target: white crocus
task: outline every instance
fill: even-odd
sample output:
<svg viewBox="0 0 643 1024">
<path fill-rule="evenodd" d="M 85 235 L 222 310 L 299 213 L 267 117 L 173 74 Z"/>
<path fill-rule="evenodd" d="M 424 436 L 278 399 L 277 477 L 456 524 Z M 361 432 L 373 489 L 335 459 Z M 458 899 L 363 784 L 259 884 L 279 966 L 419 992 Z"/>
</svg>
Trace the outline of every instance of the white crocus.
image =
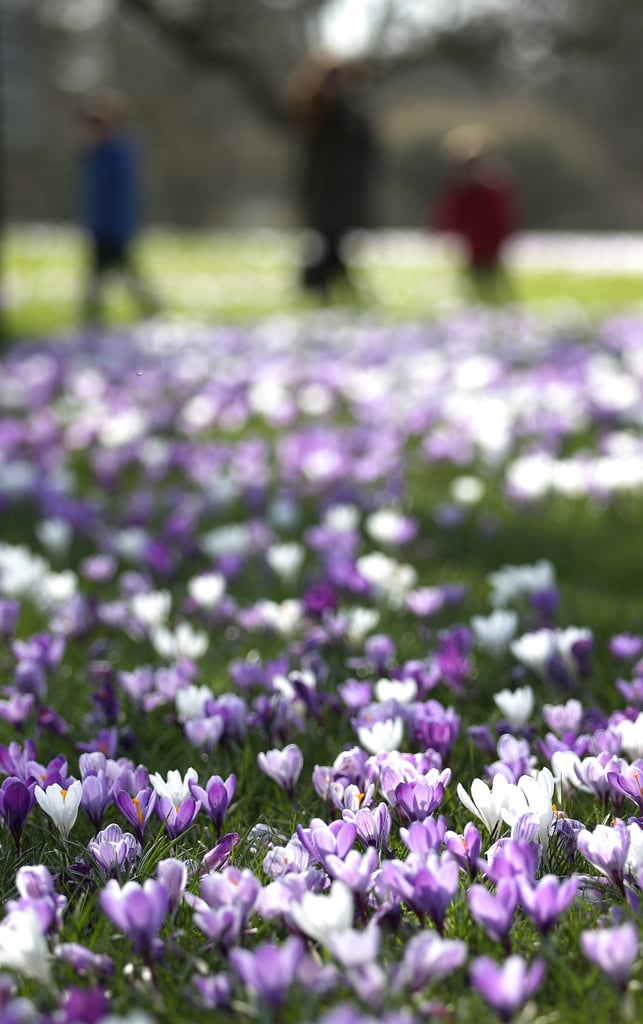
<svg viewBox="0 0 643 1024">
<path fill-rule="evenodd" d="M 548 841 L 549 829 L 554 817 L 553 800 L 555 781 L 551 771 L 545 767 L 538 772 L 535 777 L 524 775 L 519 778 L 517 786 L 510 785 L 507 793 L 507 797 L 501 812 L 501 816 L 506 823 L 511 826 L 524 814 L 531 813 L 537 818 L 539 826 L 539 839 L 544 846 Z"/>
<path fill-rule="evenodd" d="M 411 702 L 416 698 L 418 689 L 416 680 L 409 678 L 401 680 L 395 679 L 381 678 L 375 682 L 374 691 L 375 697 L 378 702 L 385 703 L 389 701 L 395 701 L 401 704 L 406 704 Z"/>
<path fill-rule="evenodd" d="M 551 763 L 556 790 L 557 801 L 561 803 L 564 795 L 571 789 L 581 789 L 589 792 L 590 788 L 581 783 L 576 768 L 581 762 L 579 756 L 572 750 L 553 751 Z"/>
<path fill-rule="evenodd" d="M 266 559 L 270 567 L 280 579 L 286 582 L 292 582 L 297 576 L 303 563 L 305 551 L 301 544 L 293 542 L 271 545 L 266 552 Z"/>
<path fill-rule="evenodd" d="M 71 569 L 58 573 L 49 572 L 43 575 L 38 592 L 34 597 L 39 607 L 45 610 L 57 605 L 63 604 L 71 599 L 76 595 L 78 588 L 78 577 Z"/>
<path fill-rule="evenodd" d="M 198 772 L 190 766 L 183 777 L 177 769 L 169 770 L 165 779 L 157 772 L 149 777 L 150 784 L 155 790 L 159 798 L 169 797 L 174 806 L 180 806 L 191 794 L 189 786 L 190 782 L 198 783 Z"/>
<path fill-rule="evenodd" d="M 620 736 L 622 750 L 626 753 L 631 760 L 635 760 L 643 758 L 643 713 L 642 711 L 634 722 L 624 718 L 617 724 L 616 730 Z"/>
<path fill-rule="evenodd" d="M 130 598 L 130 611 L 139 624 L 147 629 L 152 629 L 163 625 L 167 621 L 171 606 L 171 595 L 168 590 L 137 593 Z"/>
<path fill-rule="evenodd" d="M 11 970 L 46 984 L 50 984 L 50 954 L 39 916 L 32 907 L 27 906 L 23 909 L 16 910 L 8 914 L 0 924 L 0 968 Z"/>
<path fill-rule="evenodd" d="M 208 648 L 208 638 L 206 633 L 196 630 L 187 621 L 179 622 L 174 631 L 162 626 L 154 627 L 150 634 L 151 643 L 158 654 L 168 660 L 173 661 L 183 658 L 195 660 L 203 656 Z"/>
<path fill-rule="evenodd" d="M 384 599 L 394 608 L 400 607 L 408 593 L 413 589 L 417 581 L 417 573 L 414 567 L 408 564 L 399 562 L 381 552 L 373 552 L 358 558 L 357 563 L 357 569 L 360 574 L 371 586 L 375 590 L 376 594 Z"/>
<path fill-rule="evenodd" d="M 359 606 L 351 607 L 345 614 L 347 640 L 352 643 L 357 644 L 376 628 L 380 619 L 380 613 L 376 609 Z"/>
<path fill-rule="evenodd" d="M 554 631 L 543 628 L 535 631 L 526 633 L 512 642 L 510 646 L 511 652 L 517 660 L 540 676 L 545 676 L 549 661 L 557 654 L 557 637 Z"/>
<path fill-rule="evenodd" d="M 557 638 L 557 651 L 568 669 L 574 675 L 578 670 L 578 664 L 573 652 L 573 648 L 575 644 L 580 643 L 591 642 L 593 638 L 593 634 L 590 629 L 571 626 L 559 631 Z"/>
<path fill-rule="evenodd" d="M 305 892 L 300 902 L 290 904 L 290 917 L 300 931 L 324 945 L 328 944 L 330 937 L 338 932 L 344 932 L 352 926 L 354 913 L 354 902 L 351 890 L 343 881 L 335 880 L 331 885 L 328 894 L 317 894 L 310 891 Z"/>
<path fill-rule="evenodd" d="M 181 721 L 189 721 L 195 718 L 203 716 L 205 711 L 205 706 L 209 700 L 213 698 L 213 692 L 206 686 L 198 687 L 194 685 L 189 685 L 178 690 L 175 695 L 175 704 L 178 716 Z"/>
<path fill-rule="evenodd" d="M 491 834 L 500 820 L 503 807 L 508 795 L 510 784 L 502 774 L 496 774 L 493 778 L 491 788 L 480 778 L 474 779 L 471 786 L 471 794 L 467 793 L 462 784 L 458 784 L 457 793 L 460 800 L 473 815 L 482 821 Z"/>
<path fill-rule="evenodd" d="M 402 718 L 398 716 L 394 718 L 381 721 L 375 721 L 369 725 L 359 726 L 357 730 L 358 739 L 361 746 L 371 754 L 377 754 L 398 750 L 402 740 L 404 731 L 404 724 Z"/>
<path fill-rule="evenodd" d="M 636 822 L 634 821 L 626 827 L 630 836 L 630 843 L 628 851 L 626 864 L 630 872 L 638 879 L 643 868 L 643 828 Z"/>
<path fill-rule="evenodd" d="M 396 510 L 383 508 L 375 511 L 368 516 L 365 523 L 365 528 L 370 537 L 378 544 L 387 545 L 397 545 L 404 534 L 407 521 L 406 517 Z"/>
<path fill-rule="evenodd" d="M 513 691 L 506 689 L 500 691 L 494 695 L 494 702 L 504 716 L 514 729 L 520 729 L 530 719 L 534 705 L 534 692 L 530 685 L 526 685 Z"/>
<path fill-rule="evenodd" d="M 225 592 L 226 584 L 224 576 L 216 571 L 199 575 L 190 579 L 187 585 L 187 592 L 198 607 L 205 610 L 212 610 L 218 606 Z"/>
<path fill-rule="evenodd" d="M 359 521 L 359 509 L 353 504 L 346 503 L 331 506 L 326 512 L 323 518 L 322 523 L 325 528 L 334 533 L 346 533 L 357 528 Z"/>
<path fill-rule="evenodd" d="M 36 785 L 34 791 L 35 798 L 42 810 L 50 817 L 66 840 L 76 821 L 82 794 L 82 784 L 80 780 L 76 780 L 66 789 L 55 783 L 47 786 L 46 790 Z"/>
<path fill-rule="evenodd" d="M 282 636 L 287 637 L 294 635 L 301 628 L 302 618 L 302 606 L 300 601 L 296 599 L 290 599 L 280 602 L 264 599 L 257 603 L 257 609 L 265 626 Z"/>
<path fill-rule="evenodd" d="M 505 651 L 515 635 L 518 623 L 518 617 L 516 611 L 499 608 L 486 617 L 476 615 L 472 617 L 471 624 L 476 644 L 483 649 L 494 655 L 498 655 Z"/>
<path fill-rule="evenodd" d="M 52 557 L 62 557 L 68 550 L 72 537 L 73 532 L 70 524 L 67 520 L 59 518 L 44 519 L 36 526 L 35 531 L 39 541 Z"/>
<path fill-rule="evenodd" d="M 524 595 L 552 588 L 555 584 L 555 571 L 553 565 L 548 561 L 543 559 L 532 565 L 507 565 L 489 575 L 488 579 L 492 587 L 491 602 L 496 607 L 503 607 L 520 598 Z"/>
</svg>

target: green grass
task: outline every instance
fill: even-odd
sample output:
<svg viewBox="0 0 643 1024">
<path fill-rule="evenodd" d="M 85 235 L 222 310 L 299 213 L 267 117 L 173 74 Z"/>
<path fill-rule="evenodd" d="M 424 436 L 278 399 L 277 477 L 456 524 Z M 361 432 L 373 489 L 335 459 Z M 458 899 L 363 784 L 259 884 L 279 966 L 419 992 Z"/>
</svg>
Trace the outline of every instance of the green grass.
<svg viewBox="0 0 643 1024">
<path fill-rule="evenodd" d="M 159 230 L 148 231 L 138 248 L 138 261 L 168 313 L 219 322 L 255 320 L 260 317 L 309 310 L 315 303 L 301 294 L 296 281 L 303 245 L 298 238 L 266 232 L 254 234 L 182 233 Z M 4 268 L 7 299 L 6 332 L 9 338 L 36 337 L 73 329 L 78 325 L 84 266 L 84 249 L 80 234 L 64 227 L 44 226 L 9 231 L 5 243 Z M 416 250 L 411 259 L 398 261 L 393 250 L 384 250 L 380 260 L 362 259 L 357 248 L 354 269 L 357 292 L 335 295 L 336 304 L 394 320 L 431 317 L 464 301 L 461 276 L 453 262 Z M 513 289 L 517 301 L 542 310 L 563 308 L 596 316 L 610 309 L 643 304 L 643 281 L 637 275 L 531 271 L 514 272 Z M 133 322 L 138 311 L 122 287 L 116 283 L 108 296 L 107 323 L 115 325 Z"/>
</svg>

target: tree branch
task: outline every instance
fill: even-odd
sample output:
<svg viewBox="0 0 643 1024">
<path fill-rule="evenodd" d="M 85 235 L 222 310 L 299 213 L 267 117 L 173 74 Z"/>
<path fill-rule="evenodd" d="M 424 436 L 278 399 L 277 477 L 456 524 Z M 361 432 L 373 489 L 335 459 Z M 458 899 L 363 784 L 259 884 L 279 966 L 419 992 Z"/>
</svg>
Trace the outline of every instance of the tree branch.
<svg viewBox="0 0 643 1024">
<path fill-rule="evenodd" d="M 169 16 L 152 0 L 122 0 L 123 7 L 139 18 L 152 25 L 162 38 L 192 64 L 214 73 L 219 73 L 233 80 L 260 114 L 275 127 L 286 130 L 290 124 L 286 106 L 273 80 L 260 69 L 254 53 L 245 53 L 240 49 L 231 45 L 218 46 L 209 34 L 203 32 L 198 25 Z"/>
</svg>

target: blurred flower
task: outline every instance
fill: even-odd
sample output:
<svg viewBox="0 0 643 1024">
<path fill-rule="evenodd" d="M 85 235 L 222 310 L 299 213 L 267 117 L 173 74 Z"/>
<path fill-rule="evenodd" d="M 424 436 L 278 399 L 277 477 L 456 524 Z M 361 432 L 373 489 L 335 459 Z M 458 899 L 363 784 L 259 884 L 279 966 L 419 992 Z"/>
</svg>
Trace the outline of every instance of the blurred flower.
<svg viewBox="0 0 643 1024">
<path fill-rule="evenodd" d="M 581 949 L 586 957 L 600 968 L 610 981 L 622 990 L 626 988 L 639 953 L 639 945 L 638 930 L 633 923 L 628 922 L 620 926 L 594 931 L 583 931 L 580 936 Z"/>
<path fill-rule="evenodd" d="M 502 965 L 498 965 L 491 959 L 485 956 L 474 959 L 471 969 L 471 980 L 474 987 L 486 1002 L 498 1015 L 503 1022 L 508 1022 L 538 988 L 543 980 L 545 972 L 545 962 L 537 959 L 530 968 L 522 957 L 516 955 L 508 957 Z"/>
</svg>

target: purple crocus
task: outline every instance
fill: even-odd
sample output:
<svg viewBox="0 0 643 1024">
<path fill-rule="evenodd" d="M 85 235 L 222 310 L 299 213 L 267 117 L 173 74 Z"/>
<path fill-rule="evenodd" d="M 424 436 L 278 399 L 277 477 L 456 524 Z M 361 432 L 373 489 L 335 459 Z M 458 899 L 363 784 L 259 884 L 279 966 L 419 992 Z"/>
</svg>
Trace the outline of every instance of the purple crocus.
<svg viewBox="0 0 643 1024">
<path fill-rule="evenodd" d="M 438 808 L 444 796 L 444 785 L 439 781 L 432 785 L 420 779 L 409 782 L 402 782 L 395 788 L 395 798 L 397 809 L 404 819 L 408 821 L 422 821 L 430 815 Z"/>
<path fill-rule="evenodd" d="M 556 875 L 545 875 L 537 883 L 532 883 L 528 878 L 519 877 L 517 881 L 519 900 L 527 915 L 541 934 L 546 935 L 557 921 L 560 916 L 572 903 L 578 891 L 579 883 L 577 876 L 561 881 Z"/>
<path fill-rule="evenodd" d="M 230 774 L 224 781 L 219 775 L 214 775 L 209 779 L 204 788 L 193 782 L 189 783 L 191 795 L 199 801 L 201 805 L 214 824 L 217 838 L 221 836 L 222 828 L 226 812 L 236 793 L 237 785 L 236 775 Z"/>
<path fill-rule="evenodd" d="M 5 780 L 0 791 L 0 813 L 6 821 L 11 832 L 17 854 L 19 856 L 23 830 L 29 813 L 35 802 L 34 787 L 29 787 L 22 781 L 14 776 Z"/>
<path fill-rule="evenodd" d="M 597 931 L 582 931 L 580 938 L 581 947 L 585 956 L 607 976 L 611 982 L 623 991 L 627 988 L 632 969 L 639 952 L 638 930 L 633 923 L 628 922 L 620 926 L 601 929 Z"/>
<path fill-rule="evenodd" d="M 473 880 L 477 873 L 482 840 L 480 832 L 472 822 L 468 822 L 465 827 L 462 836 L 452 831 L 447 831 L 444 838 L 445 846 L 448 851 L 457 862 L 463 870 L 467 871 Z"/>
<path fill-rule="evenodd" d="M 115 824 L 110 824 L 93 839 L 88 844 L 88 848 L 97 864 L 107 876 L 124 870 L 134 865 L 141 853 L 141 845 L 131 833 L 123 833 L 119 825 Z"/>
<path fill-rule="evenodd" d="M 145 829 L 156 807 L 157 797 L 156 791 L 149 786 L 139 791 L 132 797 L 125 789 L 121 789 L 114 793 L 113 798 L 114 803 L 134 829 L 139 842 L 143 843 Z"/>
<path fill-rule="evenodd" d="M 164 885 L 157 880 L 149 879 L 142 885 L 134 881 L 129 881 L 121 888 L 116 880 L 111 879 L 100 893 L 100 904 L 105 914 L 116 927 L 131 939 L 136 951 L 148 958 L 153 949 L 157 933 L 166 916 L 169 905 L 169 895 Z"/>
<path fill-rule="evenodd" d="M 597 825 L 593 833 L 584 829 L 577 835 L 577 848 L 587 861 L 609 878 L 623 893 L 624 890 L 624 878 L 627 866 L 627 860 L 630 844 L 630 835 L 626 826 L 620 820 L 613 826 Z"/>
<path fill-rule="evenodd" d="M 87 774 L 82 780 L 82 793 L 80 803 L 81 808 L 85 813 L 94 827 L 99 828 L 107 808 L 112 801 L 112 796 L 110 784 L 103 771 L 93 774 Z"/>
<path fill-rule="evenodd" d="M 188 797 L 179 804 L 174 804 L 171 797 L 163 796 L 157 802 L 156 808 L 158 817 L 164 822 L 167 834 L 171 839 L 175 839 L 188 830 L 196 818 L 202 804 L 192 797 Z"/>
<path fill-rule="evenodd" d="M 509 947 L 509 933 L 512 925 L 514 912 L 518 901 L 518 891 L 516 881 L 510 877 L 500 879 L 493 895 L 484 885 L 474 884 L 469 890 L 467 898 L 470 911 L 476 922 L 482 926 L 490 937 L 503 944 L 505 948 Z"/>
<path fill-rule="evenodd" d="M 457 863 L 447 854 L 440 859 L 436 853 L 429 853 L 424 863 L 412 856 L 405 861 L 387 861 L 382 865 L 380 877 L 382 883 L 395 895 L 402 899 L 422 920 L 426 914 L 430 917 L 439 933 L 442 934 L 446 911 L 457 891 L 459 883 L 459 869 Z"/>
<path fill-rule="evenodd" d="M 303 766 L 303 755 L 299 747 L 292 742 L 282 749 L 273 749 L 266 752 L 262 752 L 257 755 L 257 763 L 260 769 L 277 783 L 292 799 L 294 795 L 295 786 Z"/>
<path fill-rule="evenodd" d="M 403 960 L 394 977 L 394 991 L 406 988 L 413 992 L 417 992 L 425 988 L 428 984 L 448 975 L 464 964 L 467 954 L 467 946 L 465 942 L 457 940 L 446 940 L 427 930 L 413 937 L 406 945 Z"/>
<path fill-rule="evenodd" d="M 81 1022 L 85 1024 L 98 1024 L 109 1014 L 110 1004 L 102 988 L 96 986 L 85 989 L 75 987 L 68 989 L 64 996 L 61 1006 L 61 1024 L 77 1024 Z"/>
<path fill-rule="evenodd" d="M 545 973 L 545 962 L 537 959 L 529 968 L 522 956 L 512 955 L 501 966 L 487 956 L 475 958 L 471 968 L 471 979 L 473 986 L 483 999 L 498 1015 L 503 1022 L 509 1022 L 541 984 Z"/>
<path fill-rule="evenodd" d="M 305 946 L 301 939 L 292 936 L 281 946 L 268 942 L 262 944 L 253 951 L 242 949 L 232 949 L 229 954 L 230 963 L 241 980 L 260 1002 L 272 1008 L 279 1007 L 284 1003 L 289 989 L 295 980 L 297 969 L 304 956 Z"/>
</svg>

